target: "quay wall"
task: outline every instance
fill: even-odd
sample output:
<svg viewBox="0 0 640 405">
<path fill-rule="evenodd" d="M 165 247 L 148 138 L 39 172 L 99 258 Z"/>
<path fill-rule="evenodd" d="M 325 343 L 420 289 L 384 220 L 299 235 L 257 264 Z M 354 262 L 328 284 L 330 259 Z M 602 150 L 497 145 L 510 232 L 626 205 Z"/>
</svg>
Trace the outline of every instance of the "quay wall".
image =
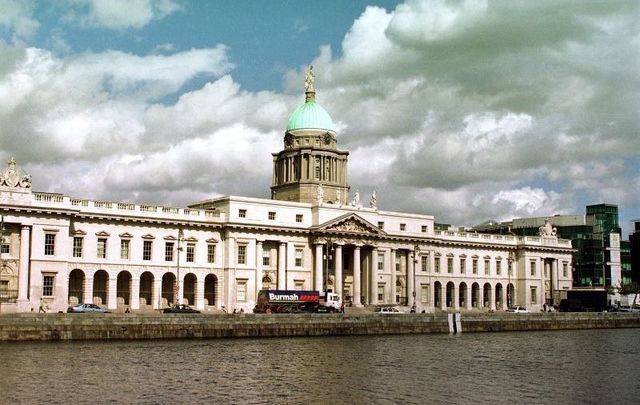
<svg viewBox="0 0 640 405">
<path fill-rule="evenodd" d="M 413 314 L 391 315 L 369 314 L 251 314 L 229 315 L 167 314 L 20 314 L 0 315 L 0 341 L 114 340 L 204 338 L 283 337 L 308 336 L 450 333 L 447 313 L 434 314 Z M 463 314 L 461 316 L 462 333 L 475 332 L 524 331 L 613 328 L 640 328 L 640 313 L 556 313 L 522 314 Z"/>
</svg>

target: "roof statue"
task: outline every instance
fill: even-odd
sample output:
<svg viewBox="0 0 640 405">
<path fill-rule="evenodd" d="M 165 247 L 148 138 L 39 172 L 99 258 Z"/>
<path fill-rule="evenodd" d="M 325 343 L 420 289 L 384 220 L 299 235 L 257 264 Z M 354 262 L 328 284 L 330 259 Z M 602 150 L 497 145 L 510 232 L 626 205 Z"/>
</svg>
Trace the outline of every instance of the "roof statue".
<svg viewBox="0 0 640 405">
<path fill-rule="evenodd" d="M 542 237 L 556 237 L 557 232 L 557 228 L 552 226 L 548 218 L 546 220 L 545 218 L 545 223 L 543 226 L 539 227 L 539 235 Z"/>
<path fill-rule="evenodd" d="M 316 194 L 316 198 L 318 205 L 321 205 L 323 202 L 324 195 L 324 191 L 322 186 L 321 184 L 317 186 Z"/>
<path fill-rule="evenodd" d="M 369 205 L 370 207 L 376 209 L 377 207 L 377 200 L 376 193 L 375 189 L 372 193 Z"/>
<path fill-rule="evenodd" d="M 308 92 L 314 92 L 314 82 L 315 76 L 313 72 L 313 65 L 310 65 L 308 69 L 306 70 L 305 75 L 305 91 Z"/>
<path fill-rule="evenodd" d="M 358 207 L 360 203 L 360 198 L 359 193 L 360 192 L 356 191 L 353 199 L 351 203 L 352 206 L 357 207 Z"/>
<path fill-rule="evenodd" d="M 17 166 L 15 159 L 12 157 L 7 163 L 7 167 L 4 172 L 0 173 L 0 186 L 7 186 L 9 187 L 31 189 L 31 175 L 27 174 L 23 172 Z"/>
</svg>

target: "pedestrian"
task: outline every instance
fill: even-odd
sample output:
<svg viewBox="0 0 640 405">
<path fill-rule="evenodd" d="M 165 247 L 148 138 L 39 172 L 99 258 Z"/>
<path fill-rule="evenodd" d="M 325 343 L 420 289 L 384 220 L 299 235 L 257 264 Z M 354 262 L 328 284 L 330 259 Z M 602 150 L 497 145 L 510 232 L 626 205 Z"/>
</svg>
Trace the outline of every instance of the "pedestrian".
<svg viewBox="0 0 640 405">
<path fill-rule="evenodd" d="M 131 312 L 128 306 L 125 310 L 125 313 L 130 313 Z"/>
<path fill-rule="evenodd" d="M 240 310 L 240 314 L 243 314 L 244 313 L 244 309 L 242 307 Z"/>
<path fill-rule="evenodd" d="M 234 307 L 233 314 L 236 314 L 237 313 L 237 309 L 235 308 Z"/>
<path fill-rule="evenodd" d="M 39 313 L 46 313 L 46 305 L 43 299 L 44 298 L 40 298 L 39 305 Z"/>
<path fill-rule="evenodd" d="M 344 314 L 345 312 L 345 308 L 344 301 L 342 301 L 340 307 L 340 313 Z"/>
</svg>

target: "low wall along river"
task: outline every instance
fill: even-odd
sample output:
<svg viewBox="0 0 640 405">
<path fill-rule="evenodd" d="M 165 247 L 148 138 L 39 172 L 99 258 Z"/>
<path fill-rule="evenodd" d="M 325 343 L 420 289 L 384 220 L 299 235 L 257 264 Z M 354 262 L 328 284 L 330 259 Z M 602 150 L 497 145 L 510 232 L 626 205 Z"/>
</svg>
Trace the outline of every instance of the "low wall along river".
<svg viewBox="0 0 640 405">
<path fill-rule="evenodd" d="M 101 340 L 126 339 L 219 338 L 351 335 L 408 334 L 466 332 L 559 330 L 572 329 L 627 328 L 640 328 L 640 313 L 604 313 L 462 314 L 456 323 L 454 314 L 412 314 L 386 315 L 370 314 L 260 314 L 216 315 L 186 314 L 16 314 L 0 316 L 0 341 Z"/>
</svg>

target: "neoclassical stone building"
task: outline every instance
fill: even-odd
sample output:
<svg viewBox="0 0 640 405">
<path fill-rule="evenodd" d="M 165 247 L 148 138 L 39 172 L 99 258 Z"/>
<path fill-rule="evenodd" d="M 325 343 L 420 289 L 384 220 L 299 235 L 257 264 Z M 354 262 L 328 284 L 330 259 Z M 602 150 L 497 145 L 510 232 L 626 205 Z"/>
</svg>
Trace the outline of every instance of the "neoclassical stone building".
<svg viewBox="0 0 640 405">
<path fill-rule="evenodd" d="M 13 158 L 0 176 L 0 213 L 3 217 L 0 270 L 0 312 L 37 312 L 41 297 L 51 311 L 62 311 L 77 302 L 94 302 L 116 311 L 159 309 L 180 300 L 204 311 L 233 308 L 251 312 L 259 289 L 337 290 L 352 305 L 389 304 L 416 305 L 418 311 L 457 310 L 504 310 L 510 304 L 540 310 L 544 304 L 558 303 L 571 287 L 571 242 L 558 239 L 553 232 L 542 229 L 537 238 L 435 230 L 433 216 L 384 211 L 378 209 L 375 194 L 364 205 L 357 192 L 351 198 L 347 178 L 348 152 L 337 150 L 338 138 L 330 115 L 316 102 L 312 75 L 307 74 L 305 103 L 291 114 L 284 136 L 284 149 L 273 156 L 272 199 L 263 199 L 231 196 L 197 202 L 185 207 L 88 200 L 59 194 L 35 192 L 31 190 L 31 177 L 21 172 Z"/>
</svg>

